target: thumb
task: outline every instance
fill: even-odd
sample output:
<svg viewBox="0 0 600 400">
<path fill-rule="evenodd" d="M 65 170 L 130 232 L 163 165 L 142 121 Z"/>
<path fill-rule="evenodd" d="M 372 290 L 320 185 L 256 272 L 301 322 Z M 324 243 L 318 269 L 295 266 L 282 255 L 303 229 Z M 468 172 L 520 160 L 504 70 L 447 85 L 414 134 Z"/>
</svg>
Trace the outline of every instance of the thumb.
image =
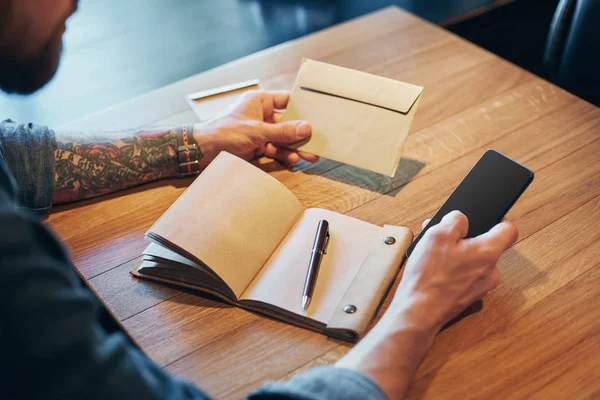
<svg viewBox="0 0 600 400">
<path fill-rule="evenodd" d="M 505 218 L 504 220 L 496 225 L 487 232 L 471 239 L 472 242 L 487 243 L 487 247 L 491 247 L 497 250 L 499 254 L 500 254 L 514 244 L 518 238 L 518 231 L 514 224 Z"/>
<path fill-rule="evenodd" d="M 265 123 L 262 136 L 265 142 L 271 142 L 284 144 L 297 142 L 310 136 L 311 135 L 312 129 L 309 123 L 305 121 L 285 121 L 287 122 L 273 123 Z"/>
</svg>

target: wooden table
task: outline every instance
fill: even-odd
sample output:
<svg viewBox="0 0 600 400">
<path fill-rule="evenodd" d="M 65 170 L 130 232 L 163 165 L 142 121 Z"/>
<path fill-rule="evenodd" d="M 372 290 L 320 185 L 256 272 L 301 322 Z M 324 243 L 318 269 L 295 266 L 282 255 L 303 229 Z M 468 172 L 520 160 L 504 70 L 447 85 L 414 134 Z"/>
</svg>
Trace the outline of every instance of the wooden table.
<svg viewBox="0 0 600 400">
<path fill-rule="evenodd" d="M 600 396 L 600 228 L 600 110 L 568 93 L 431 24 L 394 7 L 267 50 L 185 80 L 71 124 L 70 128 L 86 129 L 131 127 L 145 124 L 193 121 L 183 95 L 214 86 L 259 77 L 267 88 L 290 88 L 302 57 L 309 57 L 425 86 L 424 96 L 405 147 L 402 172 L 392 179 L 328 161 L 290 171 L 266 159 L 258 163 L 292 190 L 306 207 L 324 207 L 375 223 L 405 225 L 418 232 L 422 221 L 433 214 L 485 150 L 493 147 L 534 169 L 537 178 L 508 215 L 520 229 L 520 241 L 503 255 L 498 265 L 504 277 L 499 287 L 485 298 L 483 309 L 442 332 L 418 372 L 410 396 L 420 398 L 579 398 Z M 146 245 L 143 234 L 189 184 L 190 179 L 166 181 L 64 208 L 56 208 L 48 220 L 71 250 L 77 268 L 151 358 L 174 374 L 190 380 L 218 398 L 238 398 L 267 380 L 283 379 L 315 365 L 332 363 L 347 351 L 351 345 L 231 307 L 207 298 L 131 278 L 129 274 Z"/>
</svg>

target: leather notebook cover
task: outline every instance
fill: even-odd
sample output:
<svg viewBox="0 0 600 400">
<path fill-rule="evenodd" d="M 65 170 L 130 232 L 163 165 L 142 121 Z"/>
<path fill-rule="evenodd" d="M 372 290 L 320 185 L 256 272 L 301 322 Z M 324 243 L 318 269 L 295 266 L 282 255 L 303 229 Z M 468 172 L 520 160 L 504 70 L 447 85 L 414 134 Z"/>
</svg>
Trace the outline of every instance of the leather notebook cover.
<svg viewBox="0 0 600 400">
<path fill-rule="evenodd" d="M 139 266 L 132 272 L 135 276 L 173 284 L 213 294 L 232 304 L 300 326 L 346 340 L 355 340 L 363 335 L 400 268 L 406 251 L 414 235 L 408 228 L 388 225 L 381 227 L 332 211 L 316 208 L 304 209 L 291 192 L 278 181 L 258 168 L 228 153 L 221 153 L 149 230 L 146 237 L 152 242 L 145 251 Z M 311 304 L 305 312 L 301 308 L 302 291 L 317 225 L 322 218 L 329 222 L 331 236 L 327 253 L 323 258 Z M 349 304 L 357 311 L 349 315 L 343 310 Z M 396 240 L 386 245 L 385 238 L 391 236 Z"/>
<path fill-rule="evenodd" d="M 295 144 L 290 147 L 385 175 L 394 176 L 399 163 L 406 138 L 421 97 L 422 87 L 309 59 L 304 59 L 298 73 L 283 120 L 307 120 L 312 126 L 313 132 L 309 140 Z"/>
</svg>

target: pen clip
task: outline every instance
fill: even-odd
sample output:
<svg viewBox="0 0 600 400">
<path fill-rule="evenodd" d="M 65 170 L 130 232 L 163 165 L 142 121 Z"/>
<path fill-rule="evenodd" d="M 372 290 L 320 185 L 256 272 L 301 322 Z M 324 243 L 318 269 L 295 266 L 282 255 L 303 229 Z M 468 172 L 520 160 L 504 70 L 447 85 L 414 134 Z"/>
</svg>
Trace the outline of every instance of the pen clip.
<svg viewBox="0 0 600 400">
<path fill-rule="evenodd" d="M 327 251 L 330 239 L 330 236 L 329 229 L 326 234 L 325 242 L 323 248 L 323 254 L 327 254 Z"/>
</svg>

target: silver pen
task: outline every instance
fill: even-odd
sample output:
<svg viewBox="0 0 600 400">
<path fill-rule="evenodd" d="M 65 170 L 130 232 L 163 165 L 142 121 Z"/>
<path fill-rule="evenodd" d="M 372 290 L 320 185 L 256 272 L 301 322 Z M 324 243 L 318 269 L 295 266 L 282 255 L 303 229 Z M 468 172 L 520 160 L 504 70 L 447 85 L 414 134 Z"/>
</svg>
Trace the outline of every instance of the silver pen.
<svg viewBox="0 0 600 400">
<path fill-rule="evenodd" d="M 325 220 L 321 220 L 318 225 L 309 263 L 302 298 L 302 310 L 306 311 L 310 304 L 316 283 L 321 262 L 324 254 L 326 254 L 330 236 L 329 229 L 329 223 Z"/>
</svg>

